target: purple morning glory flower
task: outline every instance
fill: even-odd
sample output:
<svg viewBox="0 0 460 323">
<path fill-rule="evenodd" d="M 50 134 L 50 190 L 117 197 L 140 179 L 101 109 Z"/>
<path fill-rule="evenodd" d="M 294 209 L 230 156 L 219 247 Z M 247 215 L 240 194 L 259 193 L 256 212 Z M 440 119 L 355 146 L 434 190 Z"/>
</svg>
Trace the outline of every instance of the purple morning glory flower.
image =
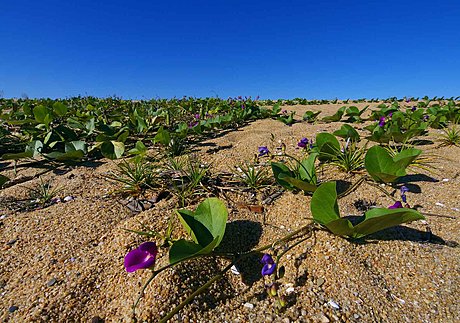
<svg viewBox="0 0 460 323">
<path fill-rule="evenodd" d="M 380 117 L 379 122 L 379 127 L 383 127 L 385 124 L 385 117 Z"/>
<path fill-rule="evenodd" d="M 158 249 L 155 242 L 144 242 L 137 248 L 131 251 L 125 256 L 124 263 L 127 272 L 133 272 L 140 269 L 146 269 L 150 268 L 154 266 Z"/>
<path fill-rule="evenodd" d="M 302 138 L 298 143 L 297 146 L 301 148 L 306 148 L 309 142 L 310 141 L 306 138 Z"/>
<path fill-rule="evenodd" d="M 263 266 L 262 270 L 262 274 L 263 276 L 267 276 L 273 274 L 276 268 L 276 265 L 272 257 L 268 254 L 264 254 L 261 260 L 261 263 L 265 265 Z"/>
<path fill-rule="evenodd" d="M 388 209 L 392 209 L 403 208 L 403 206 L 401 202 L 400 201 L 396 201 L 393 205 L 389 206 Z"/>
<path fill-rule="evenodd" d="M 388 118 L 391 118 L 393 114 L 393 112 L 391 112 L 388 114 Z"/>
<path fill-rule="evenodd" d="M 200 114 L 196 114 L 194 115 L 195 119 L 200 119 Z"/>
<path fill-rule="evenodd" d="M 428 116 L 427 114 L 423 116 L 423 121 L 425 122 L 429 120 L 429 114 Z"/>
<path fill-rule="evenodd" d="M 416 111 L 417 107 L 416 109 L 416 106 L 413 106 L 411 109 L 412 112 Z"/>
<path fill-rule="evenodd" d="M 259 157 L 266 155 L 270 154 L 269 153 L 269 151 L 267 147 L 265 146 L 260 146 L 262 147 L 258 147 Z"/>
</svg>

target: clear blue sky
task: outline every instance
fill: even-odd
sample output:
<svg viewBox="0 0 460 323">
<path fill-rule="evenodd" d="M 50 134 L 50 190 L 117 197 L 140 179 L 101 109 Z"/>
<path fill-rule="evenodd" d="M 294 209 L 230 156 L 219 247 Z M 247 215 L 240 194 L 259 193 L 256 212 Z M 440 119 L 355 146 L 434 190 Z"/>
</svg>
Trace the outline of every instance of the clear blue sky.
<svg viewBox="0 0 460 323">
<path fill-rule="evenodd" d="M 347 98 L 403 96 L 460 96 L 460 4 L 458 0 L 444 1 L 371 1 L 239 1 L 163 1 L 31 0 L 3 0 L 0 4 L 0 92 L 5 97 L 66 97 L 80 95 L 107 96 L 116 95 L 125 98 L 164 98 L 188 96 L 204 97 L 215 96 L 223 97 L 243 95 L 266 98 Z"/>
</svg>

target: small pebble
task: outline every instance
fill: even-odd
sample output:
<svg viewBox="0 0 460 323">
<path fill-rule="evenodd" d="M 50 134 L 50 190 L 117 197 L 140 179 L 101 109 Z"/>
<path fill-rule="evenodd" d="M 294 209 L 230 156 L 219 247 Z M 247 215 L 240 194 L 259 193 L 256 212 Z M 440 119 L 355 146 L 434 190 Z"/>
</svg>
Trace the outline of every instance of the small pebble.
<svg viewBox="0 0 460 323">
<path fill-rule="evenodd" d="M 448 182 L 449 180 L 450 179 L 445 178 L 441 180 L 444 182 Z"/>
<path fill-rule="evenodd" d="M 63 201 L 65 202 L 69 202 L 75 200 L 75 197 L 71 196 L 68 196 L 64 197 Z"/>
<path fill-rule="evenodd" d="M 441 207 L 445 207 L 445 205 L 439 202 L 437 202 L 434 204 Z"/>
<path fill-rule="evenodd" d="M 6 214 L 4 214 L 0 216 L 0 220 L 4 220 L 6 218 Z"/>
<path fill-rule="evenodd" d="M 48 281 L 47 286 L 50 287 L 54 285 L 55 283 L 56 285 L 57 280 L 56 278 L 52 278 L 52 279 Z"/>
<path fill-rule="evenodd" d="M 249 309 L 253 309 L 254 307 L 254 305 L 250 303 L 246 302 L 243 306 Z"/>
<path fill-rule="evenodd" d="M 10 308 L 8 309 L 10 313 L 12 313 L 16 311 L 17 309 L 18 311 L 18 306 L 10 306 L 12 307 L 8 307 Z"/>
<path fill-rule="evenodd" d="M 231 268 L 231 272 L 236 275 L 240 275 L 240 273 L 235 265 L 234 264 Z"/>
<path fill-rule="evenodd" d="M 326 323 L 330 322 L 329 318 L 324 315 L 321 315 L 320 320 L 322 323 Z"/>
<path fill-rule="evenodd" d="M 460 209 L 455 207 L 451 208 L 453 211 L 458 211 L 456 212 L 460 211 Z"/>
<path fill-rule="evenodd" d="M 290 294 L 294 292 L 295 291 L 294 287 L 290 287 L 286 289 L 286 294 Z"/>
<path fill-rule="evenodd" d="M 337 303 L 332 300 L 329 300 L 328 303 L 331 307 L 338 310 L 340 307 Z"/>
</svg>

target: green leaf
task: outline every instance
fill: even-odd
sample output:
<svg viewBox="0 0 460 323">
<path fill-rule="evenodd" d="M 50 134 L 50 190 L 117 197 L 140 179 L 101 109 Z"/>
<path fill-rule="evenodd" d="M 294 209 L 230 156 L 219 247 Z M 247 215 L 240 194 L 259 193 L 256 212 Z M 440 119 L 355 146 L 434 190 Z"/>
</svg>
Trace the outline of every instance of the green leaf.
<svg viewBox="0 0 460 323">
<path fill-rule="evenodd" d="M 188 210 L 178 210 L 179 218 L 187 233 L 191 236 L 194 241 L 202 247 L 207 246 L 214 238 L 212 234 L 205 225 L 196 219 L 194 213 Z"/>
<path fill-rule="evenodd" d="M 153 140 L 154 143 L 159 143 L 165 146 L 169 145 L 171 138 L 169 131 L 168 131 L 161 126 L 158 131 Z"/>
<path fill-rule="evenodd" d="M 295 187 L 306 192 L 314 192 L 317 188 L 317 186 L 310 183 L 306 181 L 294 178 L 285 174 L 286 173 L 282 173 L 278 175 L 279 179 L 286 182 Z"/>
<path fill-rule="evenodd" d="M 316 186 L 317 182 L 317 179 L 315 166 L 315 162 L 318 155 L 317 153 L 312 153 L 307 157 L 309 158 L 304 158 L 301 162 L 301 164 L 298 169 L 299 173 L 301 179 L 308 182 L 308 183 L 313 184 Z"/>
<path fill-rule="evenodd" d="M 347 124 L 343 124 L 341 128 L 333 133 L 336 136 L 343 138 L 349 138 L 354 141 L 359 141 L 360 137 L 359 133 L 351 126 Z"/>
<path fill-rule="evenodd" d="M 198 205 L 197 209 L 193 212 L 186 210 L 178 210 L 177 212 L 182 223 L 186 231 L 192 236 L 193 240 L 203 247 L 210 243 L 210 241 L 219 237 L 216 246 L 219 245 L 224 235 L 228 216 L 228 212 L 224 203 L 217 198 L 208 198 Z"/>
<path fill-rule="evenodd" d="M 44 106 L 43 105 L 39 105 L 33 109 L 33 113 L 36 121 L 39 123 L 45 123 L 45 120 L 49 114 L 49 110 Z"/>
<path fill-rule="evenodd" d="M 391 227 L 405 223 L 421 219 L 425 219 L 424 216 L 415 210 L 407 208 L 390 209 L 382 208 L 375 208 L 366 212 L 364 221 L 363 221 L 355 226 L 355 232 L 354 237 L 359 238 L 382 230 Z"/>
<path fill-rule="evenodd" d="M 391 183 L 395 182 L 399 177 L 406 175 L 405 167 L 403 168 L 400 167 L 399 163 L 396 163 L 390 155 L 387 150 L 379 146 L 372 146 L 367 152 L 365 158 L 365 168 L 372 178 L 378 182 Z M 406 157 L 404 155 L 400 162 L 406 161 Z"/>
<path fill-rule="evenodd" d="M 422 152 L 421 150 L 414 148 L 411 148 L 403 150 L 395 156 L 393 158 L 394 162 L 401 168 L 407 168 Z"/>
<path fill-rule="evenodd" d="M 100 147 L 102 155 L 107 158 L 112 159 L 116 159 L 120 158 L 123 154 L 125 148 L 123 143 L 115 141 L 111 140 L 113 141 L 104 141 Z"/>
<path fill-rule="evenodd" d="M 322 119 L 323 121 L 328 122 L 336 122 L 340 121 L 340 120 L 344 113 L 346 108 L 345 106 L 344 106 L 337 110 L 337 111 L 334 115 L 330 116 L 327 116 Z"/>
<path fill-rule="evenodd" d="M 316 137 L 316 143 L 317 151 L 319 154 L 318 159 L 322 161 L 329 160 L 336 156 L 338 151 L 340 153 L 340 144 L 336 137 L 329 133 L 319 133 Z"/>
<path fill-rule="evenodd" d="M 312 215 L 315 221 L 323 225 L 326 225 L 330 222 L 339 219 L 340 215 L 337 201 L 336 182 L 327 182 L 322 184 L 317 188 L 312 197 L 310 206 Z"/>
<path fill-rule="evenodd" d="M 147 147 L 141 142 L 143 141 L 137 141 L 134 148 L 128 151 L 128 154 L 133 155 L 142 155 L 146 153 L 147 151 Z"/>
<path fill-rule="evenodd" d="M 276 182 L 282 186 L 288 189 L 293 189 L 292 185 L 286 181 L 280 178 L 280 174 L 283 174 L 288 177 L 294 177 L 293 173 L 285 164 L 276 162 L 271 162 L 271 166 Z"/>
<path fill-rule="evenodd" d="M 33 140 L 27 145 L 25 150 L 26 152 L 30 152 L 32 153 L 32 157 L 35 157 L 39 155 L 43 147 L 43 143 L 39 140 Z"/>
<path fill-rule="evenodd" d="M 46 157 L 57 160 L 57 161 L 61 161 L 78 160 L 84 157 L 85 153 L 81 150 L 73 150 L 75 151 L 64 152 L 66 153 L 56 151 L 54 152 L 49 153 L 45 155 Z"/>
<path fill-rule="evenodd" d="M 0 188 L 2 188 L 4 184 L 10 180 L 9 178 L 3 175 L 0 175 Z"/>
<path fill-rule="evenodd" d="M 169 254 L 169 260 L 170 264 L 174 264 L 184 260 L 189 259 L 195 256 L 210 253 L 217 245 L 219 237 L 216 237 L 210 244 L 203 248 L 203 247 L 193 242 L 182 239 L 174 242 L 170 249 Z"/>
<path fill-rule="evenodd" d="M 352 224 L 348 219 L 344 218 L 341 218 L 331 221 L 324 225 L 327 227 L 328 231 L 329 230 L 336 235 L 341 236 L 352 236 L 354 232 L 354 229 Z"/>
<path fill-rule="evenodd" d="M 73 141 L 69 142 L 66 142 L 65 145 L 65 152 L 71 152 L 75 151 L 80 150 L 84 153 L 88 152 L 87 151 L 86 142 L 82 141 Z"/>
<path fill-rule="evenodd" d="M 53 112 L 58 116 L 64 116 L 67 112 L 67 106 L 61 102 L 55 102 L 53 105 Z"/>
<path fill-rule="evenodd" d="M 26 158 L 32 158 L 33 156 L 33 152 L 31 151 L 25 151 L 27 152 L 15 153 L 7 153 L 2 155 L 2 159 L 5 160 L 18 160 Z"/>
</svg>

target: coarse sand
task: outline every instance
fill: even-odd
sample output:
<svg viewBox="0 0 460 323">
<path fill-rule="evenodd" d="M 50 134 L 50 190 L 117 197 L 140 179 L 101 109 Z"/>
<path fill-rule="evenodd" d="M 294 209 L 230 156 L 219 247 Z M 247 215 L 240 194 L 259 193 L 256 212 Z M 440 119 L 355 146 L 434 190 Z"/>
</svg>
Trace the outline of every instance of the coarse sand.
<svg viewBox="0 0 460 323">
<path fill-rule="evenodd" d="M 240 275 L 229 272 L 205 293 L 200 295 L 170 321 L 179 322 L 455 322 L 460 315 L 460 235 L 460 147 L 438 147 L 440 131 L 431 129 L 424 145 L 418 147 L 435 162 L 433 172 L 416 169 L 411 172 L 408 197 L 410 204 L 427 213 L 454 217 L 448 218 L 430 215 L 426 219 L 379 232 L 360 242 L 344 239 L 323 231 L 317 231 L 313 236 L 289 251 L 283 260 L 287 272 L 281 280 L 280 292 L 287 297 L 287 307 L 282 313 L 276 313 L 273 300 L 266 295 L 258 258 L 250 258 L 238 268 Z M 123 265 L 124 255 L 147 239 L 124 229 L 141 230 L 141 223 L 162 232 L 167 228 L 169 218 L 174 216 L 178 201 L 173 197 L 161 200 L 150 209 L 134 215 L 119 202 L 121 197 L 111 194 L 118 186 L 105 176 L 116 169 L 115 161 L 101 160 L 90 164 L 48 172 L 42 176 L 63 189 L 61 196 L 74 196 L 75 200 L 29 211 L 13 211 L 6 206 L 12 199 L 25 199 L 29 188 L 39 183 L 38 178 L 0 190 L 0 205 L 0 314 L 4 322 L 131 322 L 132 306 L 141 288 L 150 275 L 148 271 L 126 272 Z M 222 245 L 234 250 L 247 250 L 270 243 L 311 221 L 310 196 L 298 193 L 285 192 L 264 207 L 263 215 L 240 206 L 260 203 L 260 198 L 247 192 L 229 191 L 225 202 L 229 210 L 229 221 Z M 276 120 L 267 119 L 253 122 L 243 127 L 200 142 L 192 147 L 193 153 L 210 166 L 211 174 L 234 172 L 235 166 L 253 159 L 259 146 L 267 146 L 274 152 L 282 141 L 289 152 L 298 153 L 297 143 L 301 137 L 313 138 L 318 132 L 339 130 L 342 122 L 309 124 L 300 121 L 289 127 Z M 166 270 L 149 285 L 137 309 L 137 318 L 141 321 L 156 322 L 229 262 L 223 260 L 197 259 Z M 394 202 L 375 186 L 363 185 L 338 202 L 342 215 L 361 215 L 355 206 L 358 199 L 386 207 Z M 322 111 L 320 117 L 333 114 L 341 105 L 289 106 L 285 109 L 296 111 L 298 121 L 306 110 Z M 343 182 L 354 183 L 360 177 L 329 169 L 318 175 L 320 179 L 339 179 Z M 37 174 L 45 169 L 18 167 L 17 178 Z M 159 248 L 158 265 L 168 264 L 167 249 Z M 176 225 L 174 235 L 184 235 L 181 226 Z M 356 124 L 358 131 L 364 135 L 363 124 Z M 11 169 L 1 174 L 13 176 Z M 366 104 L 355 104 L 361 109 Z"/>
</svg>

